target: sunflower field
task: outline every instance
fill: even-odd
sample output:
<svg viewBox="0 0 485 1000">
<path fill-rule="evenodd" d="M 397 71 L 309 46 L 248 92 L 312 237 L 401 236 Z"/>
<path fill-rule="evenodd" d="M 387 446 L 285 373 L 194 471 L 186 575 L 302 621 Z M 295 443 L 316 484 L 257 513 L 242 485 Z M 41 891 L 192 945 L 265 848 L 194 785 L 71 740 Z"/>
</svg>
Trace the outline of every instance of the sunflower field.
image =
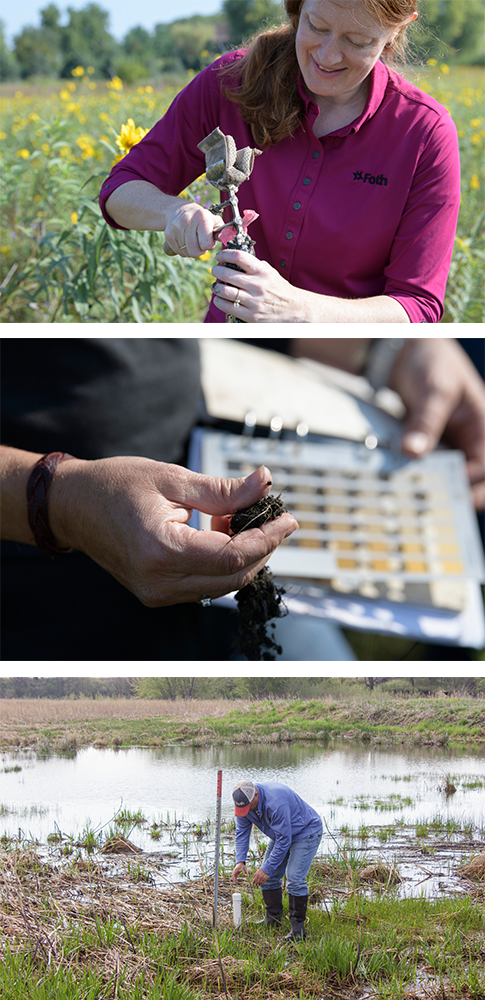
<svg viewBox="0 0 485 1000">
<path fill-rule="evenodd" d="M 103 220 L 98 205 L 98 192 L 113 163 L 122 157 L 164 113 L 182 84 L 171 86 L 159 81 L 153 86 L 126 87 L 118 76 L 108 81 L 93 80 L 93 68 L 78 66 L 72 72 L 72 80 L 38 84 L 3 84 L 0 141 L 2 199 L 0 245 L 0 320 L 9 323 L 121 323 L 170 322 L 197 323 L 203 319 L 210 297 L 212 253 L 195 260 L 165 255 L 163 233 L 113 230 Z M 483 72 L 480 68 L 449 67 L 431 60 L 414 81 L 448 108 L 457 126 L 461 151 L 463 198 L 442 323 L 484 322 L 484 285 L 485 229 L 483 155 L 485 135 Z M 217 198 L 203 176 L 182 194 L 205 205 Z"/>
</svg>

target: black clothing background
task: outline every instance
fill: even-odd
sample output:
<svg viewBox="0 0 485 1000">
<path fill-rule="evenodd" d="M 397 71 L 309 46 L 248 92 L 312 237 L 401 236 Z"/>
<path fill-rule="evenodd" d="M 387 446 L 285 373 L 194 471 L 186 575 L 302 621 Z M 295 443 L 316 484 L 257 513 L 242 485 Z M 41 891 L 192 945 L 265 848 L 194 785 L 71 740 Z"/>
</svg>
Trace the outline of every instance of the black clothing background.
<svg viewBox="0 0 485 1000">
<path fill-rule="evenodd" d="M 198 339 L 126 338 L 12 338 L 3 340 L 1 393 L 2 419 L 2 444 L 37 452 L 67 451 L 79 458 L 91 460 L 118 455 L 133 455 L 167 462 L 184 463 L 187 439 L 197 418 L 201 389 Z"/>
<path fill-rule="evenodd" d="M 80 458 L 91 459 L 130 454 L 185 465 L 189 432 L 196 422 L 201 395 L 198 339 L 124 338 L 4 338 L 2 344 L 2 444 L 43 453 L 62 449 Z M 52 559 L 33 546 L 2 542 L 2 661 L 150 661 L 227 660 L 235 650 L 235 614 L 219 608 L 204 609 L 194 603 L 150 610 L 88 557 L 78 552 Z"/>
</svg>

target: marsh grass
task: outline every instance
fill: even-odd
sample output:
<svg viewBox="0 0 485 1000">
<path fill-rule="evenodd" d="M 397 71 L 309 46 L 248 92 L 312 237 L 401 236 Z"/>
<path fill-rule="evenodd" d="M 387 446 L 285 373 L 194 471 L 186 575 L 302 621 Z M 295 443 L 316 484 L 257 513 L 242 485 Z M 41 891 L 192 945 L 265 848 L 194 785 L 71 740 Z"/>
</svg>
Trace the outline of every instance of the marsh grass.
<svg viewBox="0 0 485 1000">
<path fill-rule="evenodd" d="M 243 886 L 243 924 L 239 931 L 232 926 L 231 907 L 232 884 L 226 872 L 220 871 L 217 933 L 212 926 L 213 879 L 205 875 L 185 886 L 154 886 L 150 880 L 154 863 L 145 858 L 117 865 L 117 875 L 102 866 L 97 855 L 74 859 L 61 867 L 54 856 L 42 861 L 33 850 L 0 851 L 0 941 L 2 998 L 15 1000 L 24 995 L 31 1000 L 147 1000 L 301 1000 L 325 997 L 352 1000 L 365 994 L 388 1000 L 416 996 L 416 985 L 425 980 L 427 1000 L 484 1000 L 485 984 L 482 928 L 485 892 L 437 901 L 423 899 L 399 901 L 384 890 L 374 897 L 360 892 L 358 875 L 365 860 L 341 850 L 311 867 L 307 942 L 296 947 L 283 946 L 282 939 L 288 928 L 287 916 L 277 932 L 257 922 L 262 914 L 261 894 Z"/>
<path fill-rule="evenodd" d="M 485 738 L 483 699 L 465 695 L 452 698 L 403 697 L 380 691 L 307 699 L 276 699 L 272 701 L 216 700 L 169 701 L 152 699 L 2 699 L 2 717 L 0 723 L 0 747 L 34 748 L 37 753 L 61 752 L 74 756 L 78 748 L 90 745 L 99 747 L 162 746 L 167 743 L 190 745 L 196 747 L 230 742 L 249 745 L 255 743 L 278 744 L 295 741 L 324 743 L 332 739 L 374 744 L 448 745 L 452 743 L 482 743 Z"/>
</svg>

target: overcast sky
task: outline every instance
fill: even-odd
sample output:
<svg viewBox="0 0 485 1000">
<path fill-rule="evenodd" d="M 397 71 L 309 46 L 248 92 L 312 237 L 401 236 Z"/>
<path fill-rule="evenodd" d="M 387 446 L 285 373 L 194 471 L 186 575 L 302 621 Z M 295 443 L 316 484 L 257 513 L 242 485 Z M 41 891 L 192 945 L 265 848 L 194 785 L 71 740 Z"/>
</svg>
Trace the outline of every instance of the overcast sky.
<svg viewBox="0 0 485 1000">
<path fill-rule="evenodd" d="M 137 4 L 133 4 L 132 0 L 93 0 L 110 15 L 109 30 L 119 41 L 130 28 L 140 24 L 150 31 L 156 23 L 169 22 L 177 18 L 188 17 L 194 14 L 208 15 L 218 12 L 222 6 L 222 0 L 142 0 Z M 14 35 L 18 34 L 25 25 L 40 26 L 40 11 L 53 1 L 61 11 L 63 24 L 67 19 L 67 7 L 78 9 L 86 6 L 90 0 L 50 0 L 22 0 L 18 3 L 1 4 L 0 18 L 4 23 L 8 42 L 11 43 Z"/>
</svg>

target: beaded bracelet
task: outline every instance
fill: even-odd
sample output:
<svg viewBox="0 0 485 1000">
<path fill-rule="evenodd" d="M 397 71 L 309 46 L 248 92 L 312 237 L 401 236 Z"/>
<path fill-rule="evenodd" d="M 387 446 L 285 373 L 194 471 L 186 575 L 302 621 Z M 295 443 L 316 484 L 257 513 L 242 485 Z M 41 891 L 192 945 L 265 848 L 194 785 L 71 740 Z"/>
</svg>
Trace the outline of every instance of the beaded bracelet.
<svg viewBox="0 0 485 1000">
<path fill-rule="evenodd" d="M 27 488 L 28 521 L 37 546 L 51 556 L 72 552 L 72 548 L 66 549 L 59 548 L 49 526 L 47 497 L 48 491 L 60 462 L 75 458 L 68 453 L 60 452 L 52 452 L 43 456 L 35 465 L 29 477 Z"/>
</svg>

